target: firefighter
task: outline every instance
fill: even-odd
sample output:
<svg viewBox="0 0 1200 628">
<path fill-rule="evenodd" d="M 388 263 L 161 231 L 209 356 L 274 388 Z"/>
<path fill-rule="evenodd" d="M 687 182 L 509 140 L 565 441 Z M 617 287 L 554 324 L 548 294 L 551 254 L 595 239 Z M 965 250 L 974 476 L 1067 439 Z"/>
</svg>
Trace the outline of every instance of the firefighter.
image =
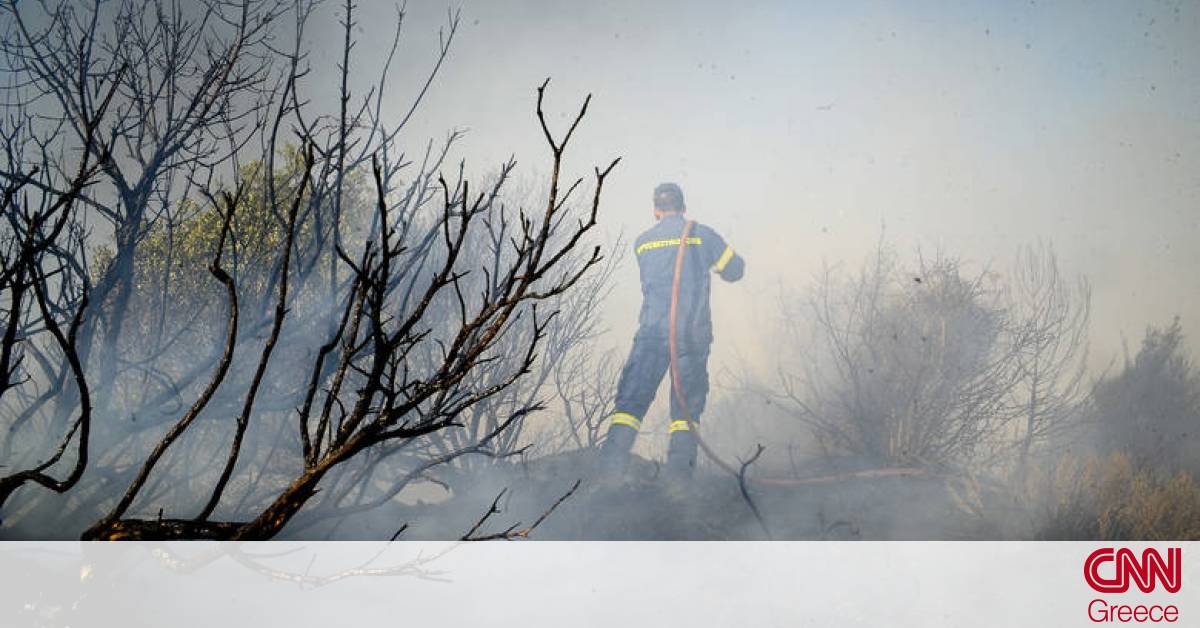
<svg viewBox="0 0 1200 628">
<path fill-rule="evenodd" d="M 679 186 L 673 183 L 662 183 L 654 189 L 653 204 L 656 224 L 636 239 L 634 249 L 639 268 L 643 300 L 633 346 L 622 371 L 608 434 L 601 451 L 602 471 L 610 483 L 623 474 L 636 437 L 663 377 L 670 369 L 670 336 L 676 260 L 685 228 L 688 224 L 683 194 Z M 675 314 L 676 352 L 684 399 L 680 400 L 674 386 L 670 387 L 669 447 L 665 472 L 668 481 L 681 482 L 690 478 L 696 463 L 697 443 L 689 421 L 697 422 L 704 408 L 708 389 L 707 363 L 713 338 L 709 299 L 711 273 L 728 282 L 738 281 L 744 274 L 744 260 L 710 227 L 692 222 L 684 247 Z"/>
</svg>

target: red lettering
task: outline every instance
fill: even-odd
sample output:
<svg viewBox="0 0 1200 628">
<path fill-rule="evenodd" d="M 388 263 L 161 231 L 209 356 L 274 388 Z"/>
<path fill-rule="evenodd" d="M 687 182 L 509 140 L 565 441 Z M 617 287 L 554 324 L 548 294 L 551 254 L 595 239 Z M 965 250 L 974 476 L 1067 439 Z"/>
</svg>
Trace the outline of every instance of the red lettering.
<svg viewBox="0 0 1200 628">
<path fill-rule="evenodd" d="M 1121 570 L 1118 565 L 1116 571 L 1116 577 L 1112 579 L 1102 578 L 1099 574 L 1099 566 L 1106 562 L 1115 562 L 1114 550 L 1110 548 L 1102 548 L 1096 550 L 1089 555 L 1084 564 L 1084 573 L 1085 579 L 1094 590 L 1103 593 L 1116 593 L 1125 592 L 1128 587 L 1127 581 L 1122 577 Z"/>
<path fill-rule="evenodd" d="M 1162 622 L 1171 623 L 1178 621 L 1179 611 L 1175 605 L 1139 605 L 1133 606 L 1122 604 L 1111 604 L 1101 599 L 1094 599 L 1088 604 L 1087 613 L 1089 619 L 1094 623 L 1158 623 Z"/>
<path fill-rule="evenodd" d="M 1174 593 L 1179 591 L 1181 584 L 1181 548 L 1168 548 L 1166 559 L 1156 550 L 1150 547 L 1144 550 L 1140 559 L 1129 548 L 1100 548 L 1090 554 L 1084 564 L 1084 578 L 1094 590 L 1104 593 L 1123 593 L 1129 590 L 1129 581 L 1131 577 L 1142 592 L 1148 593 L 1154 590 L 1159 581 L 1167 591 Z M 1112 578 L 1102 577 L 1099 571 L 1102 564 L 1113 562 L 1114 574 Z"/>
</svg>

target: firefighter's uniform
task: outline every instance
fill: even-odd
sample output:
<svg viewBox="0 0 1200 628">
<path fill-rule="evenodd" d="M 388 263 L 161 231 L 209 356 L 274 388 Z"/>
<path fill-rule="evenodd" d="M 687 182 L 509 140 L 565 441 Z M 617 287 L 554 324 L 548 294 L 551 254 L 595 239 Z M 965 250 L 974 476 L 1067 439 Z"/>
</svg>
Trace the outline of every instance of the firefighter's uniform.
<svg viewBox="0 0 1200 628">
<path fill-rule="evenodd" d="M 623 470 L 633 443 L 660 384 L 670 365 L 669 341 L 671 304 L 676 258 L 687 219 L 681 214 L 665 215 L 653 228 L 640 235 L 634 243 L 634 252 L 638 261 L 643 297 L 638 330 L 629 356 L 622 371 L 609 432 L 602 453 L 607 473 L 619 473 Z M 676 318 L 676 342 L 679 373 L 685 397 L 681 405 L 673 386 L 669 386 L 671 417 L 667 472 L 677 477 L 689 477 L 695 464 L 697 445 L 687 420 L 698 421 L 704 408 L 708 389 L 707 361 L 713 337 L 709 298 L 712 273 L 729 282 L 740 280 L 744 271 L 744 260 L 711 228 L 696 222 L 688 235 L 681 273 Z M 692 414 L 687 417 L 684 408 Z"/>
</svg>

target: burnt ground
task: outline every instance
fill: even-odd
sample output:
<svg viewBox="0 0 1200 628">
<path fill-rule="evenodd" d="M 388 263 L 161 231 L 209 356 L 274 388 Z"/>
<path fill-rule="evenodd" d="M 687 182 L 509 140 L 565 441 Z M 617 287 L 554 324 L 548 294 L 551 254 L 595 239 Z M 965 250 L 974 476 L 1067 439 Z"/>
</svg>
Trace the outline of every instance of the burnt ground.
<svg viewBox="0 0 1200 628">
<path fill-rule="evenodd" d="M 475 535 L 495 534 L 515 525 L 519 530 L 528 527 L 580 479 L 582 485 L 531 533 L 530 538 L 541 540 L 760 540 L 769 538 L 747 503 L 734 476 L 703 464 L 687 492 L 672 488 L 660 478 L 658 463 L 635 457 L 622 483 L 604 486 L 594 472 L 593 452 L 578 451 L 522 463 L 500 463 L 446 480 L 453 489 L 434 501 L 394 502 L 370 514 L 312 526 L 287 537 L 311 539 L 388 539 L 403 524 L 408 524 L 400 538 L 408 540 L 456 540 L 468 531 L 487 511 L 500 492 L 499 513 L 491 515 Z M 919 540 L 998 539 L 1007 536 L 998 521 L 1009 519 L 997 507 L 1004 500 L 966 480 L 931 474 L 893 477 L 849 477 L 810 485 L 776 486 L 749 483 L 748 490 L 774 540 Z M 845 470 L 828 467 L 808 470 L 804 477 Z"/>
</svg>

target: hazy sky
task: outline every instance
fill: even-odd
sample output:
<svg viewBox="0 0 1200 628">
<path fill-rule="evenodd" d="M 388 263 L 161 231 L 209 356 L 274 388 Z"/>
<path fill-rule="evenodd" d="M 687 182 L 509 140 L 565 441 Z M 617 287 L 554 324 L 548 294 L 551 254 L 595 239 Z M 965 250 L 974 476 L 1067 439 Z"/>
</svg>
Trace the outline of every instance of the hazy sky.
<svg viewBox="0 0 1200 628">
<path fill-rule="evenodd" d="M 682 184 L 693 217 L 721 231 L 748 260 L 747 280 L 714 290 L 718 360 L 732 351 L 761 356 L 780 288 L 802 288 L 824 259 L 859 264 L 885 224 L 888 239 L 903 252 L 941 250 L 1003 271 L 1019 243 L 1052 240 L 1068 273 L 1086 272 L 1094 287 L 1092 338 L 1096 363 L 1119 355 L 1122 333 L 1135 349 L 1147 323 L 1163 324 L 1179 313 L 1195 348 L 1200 326 L 1200 2 L 909 2 L 881 3 L 557 1 L 462 2 L 463 25 L 447 63 L 407 136 L 414 147 L 457 126 L 471 129 L 458 152 L 480 176 L 514 153 L 527 176 L 546 171 L 547 153 L 533 114 L 534 87 L 550 76 L 549 111 L 570 114 L 588 91 L 595 97 L 568 164 L 580 174 L 618 154 L 625 157 L 603 199 L 603 227 L 632 236 L 651 225 L 649 202 L 653 184 L 668 179 Z M 416 87 L 412 77 L 428 66 L 448 5 L 440 1 L 412 0 L 391 99 L 398 113 Z M 384 50 L 390 4 L 365 1 L 357 68 L 374 77 Z M 623 349 L 636 317 L 637 277 L 629 258 L 605 315 Z M 313 57 L 319 67 L 333 66 L 331 53 Z"/>
</svg>

